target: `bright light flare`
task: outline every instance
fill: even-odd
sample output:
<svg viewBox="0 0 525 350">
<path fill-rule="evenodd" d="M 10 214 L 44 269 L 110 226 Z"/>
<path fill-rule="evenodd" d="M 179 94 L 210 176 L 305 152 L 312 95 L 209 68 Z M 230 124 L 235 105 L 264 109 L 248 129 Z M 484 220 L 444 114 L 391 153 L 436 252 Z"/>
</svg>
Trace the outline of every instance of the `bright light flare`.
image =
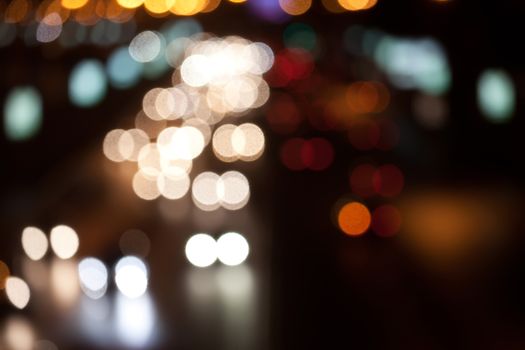
<svg viewBox="0 0 525 350">
<path fill-rule="evenodd" d="M 6 295 L 8 299 L 16 308 L 21 309 L 25 308 L 29 302 L 30 298 L 30 291 L 29 287 L 25 281 L 20 278 L 16 277 L 8 277 L 6 280 L 5 287 Z"/>
<path fill-rule="evenodd" d="M 79 239 L 77 234 L 74 229 L 68 226 L 64 225 L 59 225 L 54 227 L 51 231 L 50 238 L 51 246 L 53 250 L 58 257 L 62 259 L 69 259 L 75 255 L 79 247 Z"/>
<path fill-rule="evenodd" d="M 27 227 L 23 230 L 21 240 L 24 251 L 28 257 L 32 260 L 37 261 L 43 258 L 47 252 L 49 244 L 46 235 L 39 229 L 35 227 Z"/>
<path fill-rule="evenodd" d="M 104 296 L 106 292 L 108 284 L 108 272 L 104 263 L 98 259 L 90 257 L 82 260 L 78 265 L 78 272 L 81 289 L 87 296 L 93 299 L 98 299 Z"/>
<path fill-rule="evenodd" d="M 246 239 L 241 235 L 237 233 L 233 232 L 229 232 L 224 234 L 217 240 L 217 244 L 218 258 L 222 263 L 226 265 L 233 266 L 239 265 L 245 261 L 249 254 L 249 245 Z"/>
<path fill-rule="evenodd" d="M 126 296 L 133 299 L 141 296 L 146 292 L 148 285 L 148 269 L 144 262 L 139 258 L 132 256 L 126 256 L 119 260 L 115 268 L 115 282 L 120 292 Z"/>
<path fill-rule="evenodd" d="M 185 253 L 188 260 L 192 265 L 199 267 L 206 267 L 212 265 L 217 259 L 217 244 L 214 238 L 206 234 L 201 234 L 193 235 L 187 242 L 185 248 Z"/>
</svg>

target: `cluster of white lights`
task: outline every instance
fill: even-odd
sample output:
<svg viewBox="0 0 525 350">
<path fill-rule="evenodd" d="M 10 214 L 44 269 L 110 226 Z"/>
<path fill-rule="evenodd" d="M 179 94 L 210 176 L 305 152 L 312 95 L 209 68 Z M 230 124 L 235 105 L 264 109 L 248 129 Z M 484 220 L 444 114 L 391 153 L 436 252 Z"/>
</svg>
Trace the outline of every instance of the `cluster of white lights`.
<svg viewBox="0 0 525 350">
<path fill-rule="evenodd" d="M 137 196 L 146 200 L 153 200 L 161 196 L 173 200 L 180 199 L 188 193 L 191 186 L 190 174 L 194 162 L 211 140 L 214 154 L 225 163 L 237 160 L 254 161 L 262 155 L 265 145 L 264 132 L 255 124 L 245 123 L 238 126 L 231 124 L 222 125 L 213 133 L 212 128 L 226 116 L 238 117 L 265 104 L 269 97 L 269 88 L 262 75 L 270 69 L 274 61 L 273 51 L 264 43 L 255 43 L 239 37 L 213 38 L 179 38 L 166 45 L 155 32 L 143 32 L 134 38 L 129 47 L 129 55 L 138 62 L 148 62 L 155 59 L 164 45 L 168 62 L 176 68 L 172 78 L 173 85 L 166 88 L 154 88 L 146 93 L 142 102 L 142 109 L 135 121 L 136 128 L 127 130 L 117 129 L 108 132 L 103 143 L 103 150 L 106 157 L 115 162 L 132 161 L 137 163 L 138 168 L 132 180 L 132 188 Z M 241 209 L 249 200 L 249 186 L 245 176 L 237 172 L 227 172 L 206 188 L 205 182 L 193 180 L 193 198 L 196 205 L 203 210 L 213 210 L 221 206 L 231 210 Z"/>
<path fill-rule="evenodd" d="M 212 211 L 217 209 L 221 206 L 229 210 L 237 210 L 242 208 L 248 203 L 250 196 L 250 187 L 247 178 L 239 172 L 235 171 L 228 171 L 221 175 L 211 172 L 204 172 L 195 177 L 192 187 L 192 198 L 195 205 L 199 208 L 205 211 Z"/>
<path fill-rule="evenodd" d="M 44 232 L 40 229 L 36 227 L 27 227 L 22 231 L 21 240 L 23 250 L 29 259 L 33 261 L 39 261 L 45 256 L 50 246 L 57 257 L 64 260 L 72 258 L 77 252 L 79 245 L 79 239 L 77 234 L 71 227 L 63 225 L 58 225 L 51 230 L 49 240 Z M 7 299 L 17 308 L 22 309 L 26 307 L 30 300 L 31 293 L 28 284 L 22 278 L 11 276 L 6 279 L 5 287 Z"/>
<path fill-rule="evenodd" d="M 148 269 L 144 261 L 135 256 L 125 256 L 118 261 L 115 267 L 115 283 L 120 292 L 128 298 L 137 298 L 141 296 L 146 292 L 148 284 Z M 108 270 L 105 264 L 97 258 L 89 257 L 83 259 L 78 265 L 78 272 L 81 289 L 90 299 L 98 299 L 105 295 L 108 287 Z"/>
<path fill-rule="evenodd" d="M 245 261 L 249 253 L 249 245 L 246 239 L 238 233 L 233 232 L 229 232 L 224 234 L 216 240 L 208 234 L 200 233 L 193 236 L 187 241 L 185 248 L 185 253 L 188 260 L 192 265 L 199 267 L 207 267 L 213 264 L 217 259 L 226 265 L 231 266 L 239 265 Z"/>
<path fill-rule="evenodd" d="M 261 129 L 253 123 L 245 123 L 238 126 L 231 124 L 225 124 L 216 129 L 213 136 L 212 144 L 215 155 L 221 160 L 225 162 L 232 162 L 239 159 L 245 161 L 253 161 L 259 158 L 263 154 L 265 143 L 265 138 Z"/>
<path fill-rule="evenodd" d="M 42 259 L 48 251 L 49 243 L 50 242 L 51 247 L 54 253 L 61 259 L 69 259 L 75 255 L 79 246 L 79 239 L 75 230 L 68 226 L 64 225 L 58 225 L 51 230 L 50 234 L 49 242 L 46 235 L 42 230 L 36 227 L 27 227 L 23 230 L 21 240 L 23 249 L 27 256 L 32 260 L 37 261 Z"/>
</svg>

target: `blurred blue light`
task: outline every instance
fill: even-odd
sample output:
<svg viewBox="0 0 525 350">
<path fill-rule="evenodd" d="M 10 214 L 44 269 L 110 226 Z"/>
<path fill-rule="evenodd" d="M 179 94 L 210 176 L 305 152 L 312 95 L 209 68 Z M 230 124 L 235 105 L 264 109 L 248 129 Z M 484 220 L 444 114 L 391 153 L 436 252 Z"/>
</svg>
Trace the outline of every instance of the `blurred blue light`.
<svg viewBox="0 0 525 350">
<path fill-rule="evenodd" d="M 452 79 L 450 69 L 444 50 L 438 42 L 431 38 L 416 40 L 400 39 L 390 36 L 385 36 L 378 41 L 374 54 L 374 58 L 376 62 L 388 75 L 391 82 L 400 89 L 418 89 L 428 94 L 437 95 L 445 93 L 450 87 Z"/>
<path fill-rule="evenodd" d="M 137 84 L 140 80 L 143 68 L 142 64 L 134 60 L 130 55 L 127 47 L 121 47 L 114 50 L 107 62 L 107 72 L 111 85 L 116 88 L 123 89 L 131 87 Z"/>
<path fill-rule="evenodd" d="M 478 81 L 478 101 L 479 107 L 483 114 L 491 121 L 497 123 L 507 122 L 512 116 L 515 109 L 516 99 L 515 87 L 511 79 L 507 73 L 501 70 L 490 69 L 483 72 Z"/>
<path fill-rule="evenodd" d="M 72 103 L 80 107 L 90 107 L 95 105 L 103 99 L 107 91 L 107 80 L 103 65 L 98 60 L 90 59 L 79 62 L 74 68 L 69 79 L 69 96 Z"/>
<path fill-rule="evenodd" d="M 283 22 L 290 17 L 282 9 L 280 5 L 279 0 L 259 0 L 255 1 L 248 1 L 247 4 L 252 13 L 258 17 L 272 22 L 279 23 Z"/>
<path fill-rule="evenodd" d="M 191 37 L 202 32 L 202 27 L 199 22 L 193 19 L 189 18 L 185 19 L 171 21 L 166 23 L 161 30 L 162 34 L 168 43 L 176 39 L 183 37 Z"/>
<path fill-rule="evenodd" d="M 38 91 L 32 87 L 18 87 L 11 90 L 5 102 L 4 109 L 4 128 L 7 138 L 14 141 L 20 141 L 28 139 L 35 135 L 41 127 L 43 110 L 42 105 L 42 99 Z"/>
</svg>

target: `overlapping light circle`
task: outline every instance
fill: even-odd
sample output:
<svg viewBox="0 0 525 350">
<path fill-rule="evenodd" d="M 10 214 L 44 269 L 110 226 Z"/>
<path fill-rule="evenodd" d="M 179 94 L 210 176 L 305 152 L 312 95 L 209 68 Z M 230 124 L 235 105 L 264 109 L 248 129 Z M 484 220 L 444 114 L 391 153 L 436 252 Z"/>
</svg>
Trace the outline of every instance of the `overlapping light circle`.
<svg viewBox="0 0 525 350">
<path fill-rule="evenodd" d="M 192 187 L 192 199 L 197 207 L 205 211 L 213 211 L 221 206 L 229 210 L 237 210 L 242 208 L 248 203 L 250 196 L 250 187 L 247 178 L 241 173 L 237 171 L 228 171 L 220 176 L 212 172 L 205 172 L 200 174 L 194 179 Z"/>
</svg>

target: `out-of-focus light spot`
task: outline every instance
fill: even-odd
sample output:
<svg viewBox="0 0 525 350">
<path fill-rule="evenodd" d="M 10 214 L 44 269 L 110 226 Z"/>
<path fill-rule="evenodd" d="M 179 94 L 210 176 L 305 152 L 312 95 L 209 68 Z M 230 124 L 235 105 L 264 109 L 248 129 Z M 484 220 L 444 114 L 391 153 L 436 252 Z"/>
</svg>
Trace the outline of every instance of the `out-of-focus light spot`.
<svg viewBox="0 0 525 350">
<path fill-rule="evenodd" d="M 155 80 L 159 78 L 164 74 L 171 68 L 166 59 L 166 43 L 164 38 L 159 34 L 159 38 L 161 39 L 161 46 L 158 55 L 154 59 L 143 64 L 144 69 L 143 70 L 143 77 L 150 80 Z"/>
<path fill-rule="evenodd" d="M 154 14 L 160 14 L 168 12 L 173 5 L 175 4 L 176 0 L 144 0 L 144 7 L 150 12 Z"/>
<path fill-rule="evenodd" d="M 16 141 L 20 141 L 28 139 L 35 135 L 41 127 L 42 121 L 42 99 L 38 91 L 32 87 L 19 87 L 11 90 L 6 99 L 4 107 L 4 129 L 8 139 Z"/>
<path fill-rule="evenodd" d="M 389 92 L 385 86 L 378 82 L 372 82 L 365 81 L 353 83 L 349 86 L 346 93 L 346 97 L 348 105 L 351 111 L 358 114 L 377 113 L 384 111 L 390 100 Z"/>
<path fill-rule="evenodd" d="M 150 249 L 151 244 L 148 236 L 143 232 L 139 230 L 133 229 L 134 230 L 129 230 L 123 233 L 119 241 L 119 245 L 121 252 L 125 255 L 132 255 L 142 257 L 148 256 Z"/>
<path fill-rule="evenodd" d="M 260 128 L 254 124 L 250 123 L 245 123 L 235 128 L 231 136 L 231 142 L 234 150 L 239 156 L 241 160 L 248 161 L 252 161 L 258 159 L 262 154 L 264 150 L 265 142 L 264 134 Z"/>
<path fill-rule="evenodd" d="M 25 19 L 29 12 L 32 6 L 30 1 L 26 0 L 13 0 L 5 10 L 5 22 L 10 23 L 17 23 L 21 22 Z"/>
<path fill-rule="evenodd" d="M 206 55 L 192 55 L 185 60 L 181 66 L 181 76 L 185 83 L 193 87 L 201 87 L 205 85 L 209 82 L 211 74 L 211 63 Z"/>
<path fill-rule="evenodd" d="M 491 69 L 482 73 L 478 81 L 478 104 L 481 111 L 491 122 L 498 123 L 503 123 L 509 120 L 512 116 L 515 109 L 516 99 L 516 94 L 514 85 L 512 80 L 506 72 L 502 70 Z"/>
<path fill-rule="evenodd" d="M 121 134 L 118 140 L 118 153 L 126 160 L 137 161 L 139 156 L 140 150 L 149 143 L 150 139 L 145 132 L 139 129 L 129 129 Z"/>
<path fill-rule="evenodd" d="M 246 0 L 228 0 L 229 2 L 234 3 L 242 3 L 248 1 Z"/>
<path fill-rule="evenodd" d="M 106 157 L 110 160 L 116 162 L 121 162 L 127 159 L 121 154 L 119 145 L 121 137 L 125 132 L 124 130 L 120 129 L 114 129 L 107 133 L 104 139 L 103 144 L 103 152 Z"/>
<path fill-rule="evenodd" d="M 54 259 L 52 262 L 50 272 L 50 280 L 53 294 L 56 300 L 63 308 L 68 309 L 74 305 L 77 301 L 80 293 L 77 264 L 74 260 L 62 260 Z"/>
<path fill-rule="evenodd" d="M 375 233 L 380 236 L 385 237 L 389 237 L 394 235 L 399 232 L 402 222 L 401 215 L 399 211 L 395 206 L 391 205 L 382 205 L 374 210 L 372 214 L 372 221 L 371 226 Z"/>
<path fill-rule="evenodd" d="M 382 196 L 387 197 L 392 197 L 396 196 L 400 194 L 403 188 L 404 184 L 404 177 L 402 172 L 397 166 L 393 165 L 385 165 L 378 167 L 373 176 L 373 185 L 376 192 Z"/>
<path fill-rule="evenodd" d="M 51 231 L 50 236 L 50 240 L 51 246 L 54 252 L 59 258 L 64 259 L 69 259 L 75 255 L 79 247 L 79 239 L 77 234 L 71 227 L 64 225 L 59 225 L 54 227 Z"/>
<path fill-rule="evenodd" d="M 275 58 L 272 50 L 267 44 L 260 42 L 256 42 L 249 45 L 248 49 L 251 53 L 254 59 L 255 64 L 250 68 L 250 72 L 254 74 L 261 74 L 265 73 L 271 69 L 274 63 Z"/>
<path fill-rule="evenodd" d="M 182 198 L 188 191 L 190 187 L 190 180 L 188 175 L 184 172 L 179 175 L 172 176 L 163 174 L 158 177 L 157 182 L 158 187 L 160 192 L 162 196 L 168 199 L 173 199 L 171 200 Z"/>
<path fill-rule="evenodd" d="M 299 48 L 293 48 L 282 51 L 275 57 L 275 64 L 267 77 L 271 87 L 284 87 L 297 80 L 301 80 L 309 77 L 314 69 L 313 57 L 309 52 Z"/>
<path fill-rule="evenodd" d="M 214 263 L 217 259 L 217 243 L 214 238 L 206 234 L 200 234 L 193 235 L 187 242 L 185 248 L 185 253 L 188 260 L 192 265 L 199 267 L 205 267 L 209 266 Z"/>
<path fill-rule="evenodd" d="M 436 95 L 442 94 L 448 90 L 451 84 L 451 73 L 444 49 L 436 40 L 429 38 L 416 40 L 401 39 L 384 35 L 379 41 L 374 50 L 374 57 L 379 66 L 383 68 L 387 73 L 391 82 L 397 87 L 401 89 L 411 89 L 416 88 L 426 93 Z"/>
<path fill-rule="evenodd" d="M 191 118 L 184 120 L 184 121 L 182 126 L 186 126 L 193 127 L 199 130 L 202 135 L 203 136 L 205 145 L 207 145 L 211 140 L 211 128 L 209 124 L 198 118 Z"/>
<path fill-rule="evenodd" d="M 436 96 L 422 94 L 416 97 L 413 102 L 413 110 L 416 120 L 424 127 L 430 129 L 438 129 L 444 126 L 448 117 L 449 110 L 447 102 L 444 98 Z"/>
<path fill-rule="evenodd" d="M 37 41 L 44 43 L 48 43 L 53 41 L 57 39 L 60 35 L 62 31 L 62 19 L 59 14 L 53 12 L 48 15 L 39 23 L 37 28 L 36 37 Z"/>
<path fill-rule="evenodd" d="M 371 8 L 376 5 L 377 1 L 378 0 L 338 0 L 339 5 L 340 5 L 345 9 L 350 11 L 354 11 L 365 10 Z"/>
<path fill-rule="evenodd" d="M 0 290 L 3 290 L 5 287 L 6 281 L 10 274 L 10 271 L 7 265 L 1 260 L 0 261 Z"/>
<path fill-rule="evenodd" d="M 123 89 L 131 87 L 137 84 L 142 74 L 143 66 L 131 57 L 127 48 L 122 47 L 115 50 L 108 59 L 106 68 L 110 83 L 116 88 Z"/>
<path fill-rule="evenodd" d="M 144 262 L 138 258 L 133 256 L 126 256 L 119 260 L 115 268 L 115 281 L 118 288 L 121 293 L 130 298 L 137 298 L 141 296 L 146 292 L 148 284 L 148 269 Z"/>
<path fill-rule="evenodd" d="M 166 128 L 167 124 L 166 120 L 155 121 L 150 118 L 141 110 L 135 117 L 135 124 L 136 128 L 143 130 L 151 139 L 155 139 L 159 134 L 163 130 Z"/>
<path fill-rule="evenodd" d="M 248 203 L 250 196 L 250 188 L 248 180 L 244 175 L 237 171 L 229 171 L 222 174 L 217 184 L 217 192 L 223 207 L 229 210 L 237 210 L 242 208 Z"/>
<path fill-rule="evenodd" d="M 131 57 L 138 62 L 149 62 L 154 60 L 160 53 L 162 45 L 160 34 L 156 33 L 152 31 L 143 31 L 134 37 L 131 42 L 129 46 L 129 52 Z"/>
<path fill-rule="evenodd" d="M 375 173 L 376 169 L 373 165 L 367 164 L 363 164 L 356 167 L 352 172 L 350 178 L 350 186 L 353 193 L 363 198 L 367 198 L 372 196 L 376 193 L 373 184 L 373 177 Z"/>
<path fill-rule="evenodd" d="M 186 50 L 193 42 L 192 40 L 186 37 L 178 37 L 173 40 L 169 42 L 165 50 L 166 59 L 169 65 L 175 68 L 178 68 L 182 62 Z"/>
<path fill-rule="evenodd" d="M 32 260 L 37 261 L 41 259 L 46 253 L 48 249 L 48 241 L 46 235 L 39 229 L 35 227 L 27 227 L 23 230 L 21 239 L 22 243 L 22 246 L 27 256 Z"/>
<path fill-rule="evenodd" d="M 249 245 L 246 239 L 241 235 L 237 233 L 233 232 L 228 232 L 219 237 L 217 241 L 217 252 L 218 258 L 222 263 L 226 265 L 233 266 L 239 265 L 245 261 L 248 256 L 249 252 Z"/>
<path fill-rule="evenodd" d="M 369 211 L 366 206 L 360 203 L 356 202 L 351 202 L 344 205 L 340 210 L 338 214 L 338 223 L 339 227 L 342 231 L 348 235 L 353 236 L 358 236 L 366 232 L 370 226 L 371 220 L 371 216 Z"/>
<path fill-rule="evenodd" d="M 107 91 L 107 77 L 106 77 L 103 65 L 97 60 L 93 59 L 87 59 L 78 63 L 73 70 L 69 79 L 69 96 L 72 103 L 80 107 L 90 107 L 99 103 L 104 97 Z"/>
<path fill-rule="evenodd" d="M 297 16 L 303 14 L 309 10 L 312 4 L 312 0 L 279 0 L 280 5 L 283 11 L 291 15 Z"/>
<path fill-rule="evenodd" d="M 159 145 L 161 153 L 166 157 L 170 159 L 176 159 L 191 160 L 200 155 L 204 147 L 204 137 L 198 129 L 190 126 L 184 126 L 180 128 L 174 128 L 174 131 L 169 139 L 167 144 Z"/>
<path fill-rule="evenodd" d="M 185 115 L 188 109 L 189 102 L 187 97 L 185 93 L 180 89 L 173 87 L 174 88 L 163 89 L 159 91 L 155 99 L 154 107 L 156 112 L 158 116 L 163 119 L 172 120 L 180 118 Z"/>
<path fill-rule="evenodd" d="M 322 3 L 326 10 L 333 13 L 341 13 L 345 11 L 345 9 L 339 4 L 338 0 L 321 0 Z"/>
<path fill-rule="evenodd" d="M 6 324 L 5 323 L 4 336 L 5 344 L 8 349 L 17 350 L 34 350 L 34 342 L 35 338 L 34 331 L 30 323 L 23 318 L 18 316 L 8 318 Z"/>
<path fill-rule="evenodd" d="M 302 170 L 306 168 L 316 171 L 324 170 L 332 164 L 334 157 L 334 152 L 333 147 L 330 142 L 323 138 L 313 138 L 309 140 L 306 140 L 298 138 L 292 138 L 283 145 L 281 149 L 281 160 L 285 166 L 291 170 Z"/>
<path fill-rule="evenodd" d="M 174 5 L 169 9 L 173 14 L 181 16 L 188 16 L 193 15 L 199 12 L 204 9 L 206 5 L 209 0 L 188 0 L 184 1 L 175 1 Z"/>
<path fill-rule="evenodd" d="M 221 2 L 221 0 L 208 0 L 205 6 L 200 12 L 204 13 L 208 13 L 213 11 L 216 9 L 217 9 Z"/>
<path fill-rule="evenodd" d="M 33 350 L 59 350 L 57 346 L 52 342 L 47 340 L 39 340 L 34 343 L 34 345 Z"/>
<path fill-rule="evenodd" d="M 301 156 L 306 167 L 311 170 L 318 171 L 324 170 L 329 167 L 332 163 L 334 158 L 334 152 L 333 147 L 329 141 L 323 138 L 316 137 L 309 140 L 303 145 L 301 152 Z"/>
<path fill-rule="evenodd" d="M 279 0 L 260 0 L 258 1 L 248 1 L 247 5 L 251 11 L 255 16 L 271 22 L 278 23 L 284 22 L 290 16 L 282 10 Z"/>
<path fill-rule="evenodd" d="M 289 48 L 300 48 L 309 51 L 314 51 L 317 45 L 317 36 L 313 28 L 307 24 L 301 23 L 293 23 L 286 27 L 283 33 L 283 37 L 285 46 Z"/>
<path fill-rule="evenodd" d="M 137 298 L 130 299 L 120 295 L 116 295 L 116 301 L 115 326 L 117 335 L 120 342 L 130 348 L 152 348 L 155 332 L 156 317 L 154 307 L 150 296 L 147 293 Z"/>
<path fill-rule="evenodd" d="M 153 88 L 144 95 L 142 104 L 143 110 L 146 115 L 153 120 L 158 120 L 167 119 L 162 116 L 157 109 L 157 100 L 158 98 L 164 90 L 160 88 Z M 170 102 L 173 107 L 175 102 L 172 98 L 164 102 Z M 160 98 L 165 99 L 170 95 Z"/>
<path fill-rule="evenodd" d="M 144 0 L 117 0 L 118 4 L 125 8 L 131 9 L 140 7 L 144 2 Z"/>
<path fill-rule="evenodd" d="M 211 211 L 219 208 L 220 204 L 220 199 L 219 195 L 217 191 L 217 184 L 220 178 L 218 174 L 211 172 L 204 172 L 195 177 L 192 186 L 192 198 L 195 205 L 199 208 L 206 211 Z"/>
<path fill-rule="evenodd" d="M 88 0 L 61 0 L 61 5 L 65 8 L 72 10 L 75 10 L 80 8 L 87 4 Z"/>
<path fill-rule="evenodd" d="M 134 176 L 132 182 L 132 187 L 136 195 L 142 199 L 147 200 L 153 200 L 159 197 L 161 194 L 157 184 L 157 176 L 153 177 L 144 172 L 145 171 L 139 170 Z"/>
<path fill-rule="evenodd" d="M 20 278 L 16 277 L 7 277 L 5 285 L 6 294 L 8 299 L 16 308 L 21 309 L 25 308 L 28 303 L 30 299 L 30 291 L 29 287 L 25 281 Z"/>
<path fill-rule="evenodd" d="M 213 152 L 221 161 L 226 162 L 232 162 L 238 159 L 238 155 L 233 146 L 232 141 L 232 136 L 235 130 L 236 130 L 236 126 L 232 124 L 224 124 L 215 130 L 212 141 Z"/>
<path fill-rule="evenodd" d="M 82 260 L 78 265 L 78 273 L 81 289 L 87 296 L 93 299 L 98 299 L 104 296 L 106 292 L 108 284 L 108 272 L 104 263 L 98 259 L 90 257 Z"/>
<path fill-rule="evenodd" d="M 161 171 L 161 155 L 159 151 L 158 147 L 156 143 L 150 143 L 144 146 L 143 146 L 139 153 L 138 160 L 138 165 L 141 172 L 148 178 L 155 180 Z"/>
</svg>

